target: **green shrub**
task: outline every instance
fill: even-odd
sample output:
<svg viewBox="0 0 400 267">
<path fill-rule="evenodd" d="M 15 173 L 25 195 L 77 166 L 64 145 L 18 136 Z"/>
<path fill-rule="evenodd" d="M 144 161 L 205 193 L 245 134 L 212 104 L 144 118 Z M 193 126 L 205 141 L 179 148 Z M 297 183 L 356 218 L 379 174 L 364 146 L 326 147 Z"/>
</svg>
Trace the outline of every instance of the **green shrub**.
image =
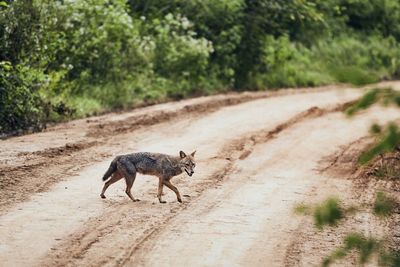
<svg viewBox="0 0 400 267">
<path fill-rule="evenodd" d="M 180 15 L 167 14 L 161 21 L 157 19 L 153 20 L 151 24 L 155 28 L 151 29 L 155 33 L 153 54 L 154 70 L 155 74 L 167 79 L 174 81 L 179 85 L 167 94 L 171 95 L 179 95 L 185 96 L 193 90 L 203 85 L 206 79 L 209 55 L 213 52 L 213 48 L 211 42 L 204 38 L 197 38 L 196 34 L 193 30 L 193 24 L 187 18 Z"/>
<path fill-rule="evenodd" d="M 340 248 L 331 253 L 327 258 L 325 258 L 322 265 L 324 266 L 328 266 L 336 260 L 344 258 L 352 249 L 357 250 L 359 254 L 359 262 L 364 265 L 369 259 L 373 253 L 378 251 L 380 247 L 379 243 L 373 238 L 367 238 L 360 234 L 356 233 L 351 233 L 346 236 L 344 240 L 344 245 Z"/>
<path fill-rule="evenodd" d="M 328 266 L 338 260 L 345 258 L 351 250 L 356 250 L 359 256 L 359 261 L 360 265 L 366 264 L 371 258 L 372 254 L 378 254 L 378 262 L 379 266 L 383 266 L 392 267 L 399 266 L 400 260 L 400 253 L 397 251 L 386 250 L 385 246 L 385 242 L 381 240 L 377 240 L 371 237 L 365 237 L 364 235 L 357 233 L 349 233 L 344 239 L 344 244 L 340 247 L 332 252 L 329 256 L 324 259 L 321 266 Z"/>
<path fill-rule="evenodd" d="M 338 200 L 334 198 L 330 198 L 321 204 L 322 205 L 317 206 L 314 212 L 314 219 L 316 227 L 321 229 L 324 225 L 330 225 L 332 226 L 337 224 L 338 220 L 340 220 L 343 216 L 343 209 L 341 208 Z"/>
<path fill-rule="evenodd" d="M 355 66 L 337 66 L 335 67 L 331 66 L 330 71 L 335 80 L 341 83 L 352 83 L 350 84 L 361 86 L 359 85 L 364 85 L 377 82 L 379 81 L 379 77 L 373 72 L 369 72 L 359 67 Z"/>
<path fill-rule="evenodd" d="M 372 125 L 370 132 L 377 138 L 377 142 L 370 148 L 363 152 L 359 158 L 359 162 L 362 164 L 366 164 L 375 157 L 380 154 L 394 151 L 400 144 L 400 134 L 398 127 L 395 123 L 389 123 L 386 127 L 382 127 L 377 124 Z M 351 116 L 362 110 L 366 109 L 375 103 L 379 103 L 385 106 L 392 105 L 399 107 L 400 105 L 400 93 L 392 88 L 376 88 L 372 89 L 366 93 L 353 105 L 346 110 L 346 113 Z"/>
<path fill-rule="evenodd" d="M 139 33 L 140 21 L 133 20 L 129 15 L 125 1 L 121 0 L 115 0 L 111 2 L 107 0 L 79 0 L 75 1 L 67 1 L 59 7 L 59 13 L 64 14 L 65 20 L 62 25 L 66 42 L 64 46 L 60 48 L 58 59 L 58 65 L 63 65 L 70 66 L 67 77 L 72 80 L 77 79 L 87 83 L 100 84 L 105 81 L 118 81 L 124 78 L 125 75 L 136 68 L 145 66 L 145 62 L 138 47 L 140 46 L 141 38 Z"/>
<path fill-rule="evenodd" d="M 367 33 L 381 32 L 386 36 L 395 36 L 399 41 L 400 35 L 400 12 L 399 14 L 400 5 L 399 1 L 395 0 L 341 0 L 342 10 L 342 14 L 347 18 L 346 21 L 347 25 L 352 28 Z"/>
<path fill-rule="evenodd" d="M 357 112 L 368 108 L 375 103 L 379 103 L 385 106 L 387 106 L 391 104 L 396 105 L 400 108 L 400 92 L 396 91 L 391 88 L 375 88 L 370 90 L 366 93 L 353 105 L 346 110 L 347 115 L 353 115 Z M 379 125 L 374 124 L 376 125 L 372 126 L 379 132 L 372 132 L 374 133 L 381 133 L 382 131 Z"/>
<path fill-rule="evenodd" d="M 394 161 L 389 163 L 385 162 L 380 166 L 378 166 L 374 171 L 373 175 L 379 179 L 400 179 L 400 168 L 398 160 L 396 160 Z"/>
<path fill-rule="evenodd" d="M 0 134 L 11 132 L 22 129 L 40 130 L 43 126 L 42 121 L 45 117 L 45 112 L 43 109 L 45 105 L 39 96 L 36 88 L 32 86 L 35 82 L 40 82 L 35 78 L 37 73 L 34 71 L 20 65 L 12 66 L 10 62 L 2 61 L 0 64 Z"/>
<path fill-rule="evenodd" d="M 362 164 L 366 164 L 378 155 L 384 153 L 393 151 L 397 148 L 400 143 L 400 133 L 396 124 L 391 123 L 378 135 L 378 139 L 377 143 L 367 150 L 363 152 L 359 158 L 359 162 Z"/>
<path fill-rule="evenodd" d="M 383 192 L 377 192 L 375 198 L 374 205 L 373 209 L 375 214 L 379 216 L 386 217 L 391 215 L 396 204 L 396 201 L 392 198 L 388 196 Z"/>
<path fill-rule="evenodd" d="M 365 40 L 359 37 L 351 37 L 347 35 L 343 35 L 333 39 L 325 39 L 317 42 L 309 47 L 291 41 L 287 35 L 282 36 L 277 38 L 269 35 L 263 39 L 262 60 L 258 72 L 249 73 L 248 82 L 251 87 L 260 89 L 267 88 L 310 86 L 339 82 L 342 83 L 350 83 L 356 85 L 362 85 L 376 82 L 383 78 L 393 77 L 399 72 L 400 46 L 391 38 L 370 37 Z"/>
<path fill-rule="evenodd" d="M 378 262 L 380 266 L 396 267 L 400 266 L 400 251 L 382 251 L 379 256 L 379 262 Z"/>
</svg>

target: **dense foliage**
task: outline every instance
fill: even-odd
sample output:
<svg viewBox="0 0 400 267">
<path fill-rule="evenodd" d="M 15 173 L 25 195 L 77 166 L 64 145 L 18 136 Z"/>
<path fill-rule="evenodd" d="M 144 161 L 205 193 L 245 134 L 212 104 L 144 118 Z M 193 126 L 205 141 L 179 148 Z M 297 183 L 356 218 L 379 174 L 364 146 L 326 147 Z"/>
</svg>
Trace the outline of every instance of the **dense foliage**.
<svg viewBox="0 0 400 267">
<path fill-rule="evenodd" d="M 359 85 L 397 77 L 400 73 L 400 3 L 396 0 L 198 0 L 190 1 L 170 0 L 0 0 L 0 134 L 17 130 L 40 129 L 48 121 L 58 120 L 72 116 L 82 116 L 107 109 L 126 107 L 136 103 L 160 101 L 227 90 L 260 89 L 293 86 L 310 86 L 339 82 L 349 82 Z"/>
</svg>

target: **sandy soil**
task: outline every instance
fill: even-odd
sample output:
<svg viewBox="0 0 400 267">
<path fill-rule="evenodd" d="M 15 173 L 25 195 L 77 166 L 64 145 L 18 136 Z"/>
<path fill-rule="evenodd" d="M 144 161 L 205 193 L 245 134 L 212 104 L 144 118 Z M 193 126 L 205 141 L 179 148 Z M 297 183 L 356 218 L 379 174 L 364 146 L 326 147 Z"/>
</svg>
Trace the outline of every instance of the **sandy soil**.
<svg viewBox="0 0 400 267">
<path fill-rule="evenodd" d="M 173 266 L 266 266 L 308 266 L 319 265 L 323 257 L 340 243 L 340 238 L 325 232 L 313 234 L 319 238 L 310 239 L 306 237 L 314 231 L 309 219 L 293 215 L 293 208 L 296 203 L 318 201 L 332 195 L 355 202 L 351 181 L 331 172 L 321 170 L 335 162 L 333 155 L 352 144 L 356 150 L 362 148 L 362 138 L 367 135 L 371 122 L 398 119 L 400 115 L 396 109 L 374 108 L 352 119 L 346 118 L 341 111 L 362 94 L 363 90 L 340 87 L 321 88 L 281 91 L 270 93 L 248 93 L 212 96 L 153 106 L 119 114 L 111 114 L 54 126 L 44 132 L 0 141 L 0 266 Z M 169 203 L 161 205 L 156 198 L 157 178 L 139 175 L 133 187 L 133 195 L 143 201 L 132 203 L 124 193 L 124 182 L 119 182 L 106 191 L 107 199 L 103 200 L 98 197 L 102 186 L 100 178 L 115 155 L 141 151 L 148 151 L 175 154 L 181 149 L 189 152 L 197 148 L 196 174 L 191 178 L 181 175 L 172 180 L 185 197 L 182 204 L 176 202 L 174 193 L 166 189 L 164 198 Z M 349 229 L 360 229 L 366 232 L 375 231 L 384 235 L 388 230 L 386 225 L 380 225 L 364 214 L 362 223 L 348 221 L 341 231 L 345 233 Z M 351 258 L 342 265 L 351 266 L 356 262 Z M 398 82 L 388 84 L 399 88 Z"/>
</svg>

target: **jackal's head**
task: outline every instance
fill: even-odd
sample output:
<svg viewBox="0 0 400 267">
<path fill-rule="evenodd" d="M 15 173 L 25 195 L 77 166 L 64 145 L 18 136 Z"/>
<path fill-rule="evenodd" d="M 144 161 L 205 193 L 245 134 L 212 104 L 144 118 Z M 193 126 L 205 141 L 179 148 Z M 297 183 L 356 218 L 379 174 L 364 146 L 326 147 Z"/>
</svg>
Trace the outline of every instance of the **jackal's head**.
<svg viewBox="0 0 400 267">
<path fill-rule="evenodd" d="M 195 151 L 189 155 L 187 155 L 182 151 L 180 151 L 180 164 L 181 170 L 186 172 L 189 176 L 192 176 L 194 173 L 195 164 L 194 160 L 194 156 L 196 152 L 197 151 Z"/>
</svg>

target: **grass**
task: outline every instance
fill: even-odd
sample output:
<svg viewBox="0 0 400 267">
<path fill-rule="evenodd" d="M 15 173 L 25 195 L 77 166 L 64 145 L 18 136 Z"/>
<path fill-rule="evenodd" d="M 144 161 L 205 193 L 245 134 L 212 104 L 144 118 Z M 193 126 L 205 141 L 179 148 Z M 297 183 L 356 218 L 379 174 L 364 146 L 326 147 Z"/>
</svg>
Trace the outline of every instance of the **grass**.
<svg viewBox="0 0 400 267">
<path fill-rule="evenodd" d="M 382 251 L 379 256 L 379 265 L 382 266 L 396 267 L 400 266 L 400 251 Z"/>
<path fill-rule="evenodd" d="M 368 262 L 373 254 L 378 254 L 378 266 L 393 267 L 400 266 L 400 252 L 398 251 L 387 250 L 385 247 L 384 242 L 377 240 L 372 237 L 366 237 L 359 233 L 350 233 L 344 238 L 343 245 L 335 250 L 328 256 L 322 261 L 322 266 L 326 267 L 329 266 L 336 261 L 345 258 L 348 253 L 353 250 L 357 251 L 359 264 L 363 265 Z"/>
<path fill-rule="evenodd" d="M 377 102 L 377 97 L 379 90 L 380 89 L 374 88 L 369 91 L 362 97 L 352 106 L 348 108 L 345 112 L 346 114 L 350 116 L 361 110 L 367 109 L 368 108 L 372 105 Z"/>
<path fill-rule="evenodd" d="M 394 199 L 389 196 L 388 196 L 383 192 L 377 192 L 375 198 L 373 209 L 374 213 L 379 216 L 383 217 L 387 217 L 391 215 L 393 212 L 396 202 Z"/>
<path fill-rule="evenodd" d="M 349 83 L 358 86 L 374 83 L 378 82 L 380 80 L 379 78 L 374 72 L 365 70 L 366 69 L 356 66 L 337 66 L 330 68 L 330 72 L 333 77 L 339 82 L 344 83 Z"/>
<path fill-rule="evenodd" d="M 350 206 L 346 208 L 341 207 L 339 200 L 333 197 L 327 199 L 319 205 L 314 206 L 301 203 L 295 206 L 293 210 L 295 214 L 302 215 L 309 215 L 313 216 L 315 225 L 318 229 L 322 229 L 326 225 L 335 226 L 339 220 L 343 218 L 347 214 L 353 214 L 359 210 L 357 206 Z"/>
<path fill-rule="evenodd" d="M 334 251 L 327 257 L 323 260 L 322 266 L 328 266 L 337 260 L 342 259 L 352 250 L 357 250 L 359 257 L 359 263 L 363 265 L 368 261 L 373 253 L 379 251 L 381 246 L 378 241 L 371 237 L 368 238 L 358 233 L 349 233 L 344 239 L 344 245 Z"/>
<path fill-rule="evenodd" d="M 380 179 L 389 179 L 394 178 L 399 179 L 400 177 L 400 170 L 394 166 L 384 165 L 377 168 L 374 173 L 375 176 Z"/>
<path fill-rule="evenodd" d="M 342 219 L 344 214 L 343 210 L 340 206 L 339 201 L 335 198 L 329 198 L 321 204 L 316 207 L 313 214 L 316 227 L 320 229 L 322 229 L 324 225 L 329 225 L 333 226 L 337 224 L 338 220 Z"/>
<path fill-rule="evenodd" d="M 299 204 L 294 207 L 294 212 L 295 214 L 304 215 L 308 215 L 312 214 L 312 208 L 309 206 L 303 203 Z"/>
<path fill-rule="evenodd" d="M 374 168 L 374 170 L 373 174 L 376 178 L 381 179 L 391 179 L 396 180 L 400 179 L 400 160 L 396 157 L 388 157 L 384 159 L 383 163 Z"/>
</svg>

